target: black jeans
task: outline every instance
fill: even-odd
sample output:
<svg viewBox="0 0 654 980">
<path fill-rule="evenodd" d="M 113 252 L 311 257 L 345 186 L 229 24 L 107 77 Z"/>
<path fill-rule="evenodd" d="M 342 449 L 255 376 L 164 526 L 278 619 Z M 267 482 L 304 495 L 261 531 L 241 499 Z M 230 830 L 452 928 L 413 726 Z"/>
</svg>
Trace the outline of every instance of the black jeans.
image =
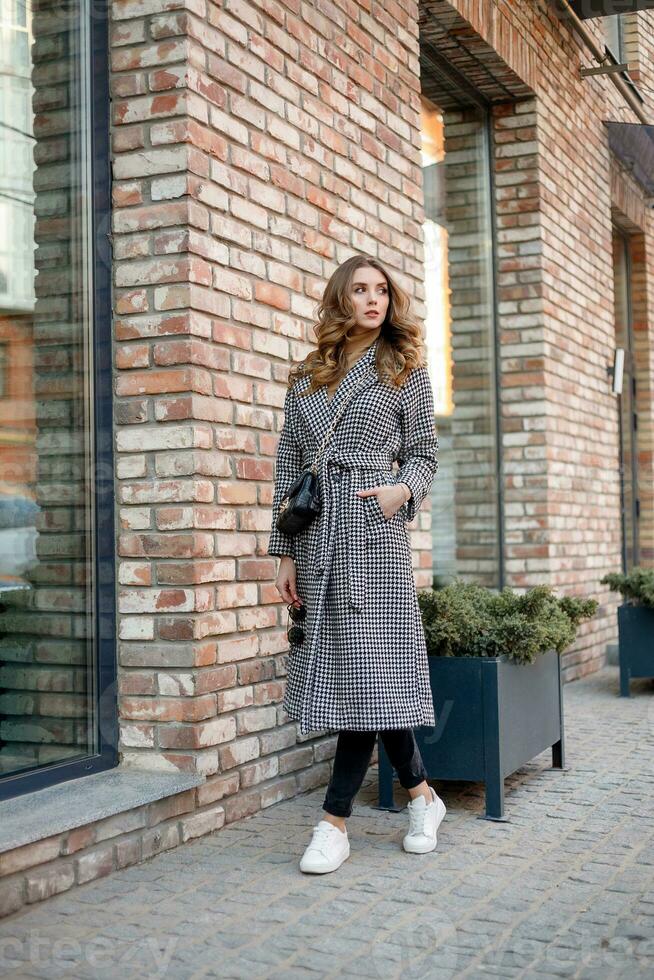
<svg viewBox="0 0 654 980">
<path fill-rule="evenodd" d="M 375 746 L 377 731 L 339 730 L 332 775 L 322 808 L 332 815 L 346 817 L 351 816 L 353 800 L 362 784 Z M 412 727 L 400 729 L 379 730 L 379 734 L 390 761 L 398 776 L 401 785 L 407 789 L 415 787 L 428 778 Z"/>
</svg>

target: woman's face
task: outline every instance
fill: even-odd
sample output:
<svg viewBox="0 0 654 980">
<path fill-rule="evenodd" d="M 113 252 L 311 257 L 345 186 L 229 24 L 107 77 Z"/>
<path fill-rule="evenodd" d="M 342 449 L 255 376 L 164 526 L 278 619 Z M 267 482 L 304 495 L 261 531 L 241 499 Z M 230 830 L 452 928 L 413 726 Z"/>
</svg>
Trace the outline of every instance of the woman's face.
<svg viewBox="0 0 654 980">
<path fill-rule="evenodd" d="M 389 304 L 389 296 L 387 282 L 385 276 L 373 267 L 366 266 L 359 268 L 354 272 L 350 292 L 350 298 L 354 308 L 356 323 L 358 328 L 357 333 L 367 330 L 373 333 L 378 332 L 384 320 Z"/>
</svg>

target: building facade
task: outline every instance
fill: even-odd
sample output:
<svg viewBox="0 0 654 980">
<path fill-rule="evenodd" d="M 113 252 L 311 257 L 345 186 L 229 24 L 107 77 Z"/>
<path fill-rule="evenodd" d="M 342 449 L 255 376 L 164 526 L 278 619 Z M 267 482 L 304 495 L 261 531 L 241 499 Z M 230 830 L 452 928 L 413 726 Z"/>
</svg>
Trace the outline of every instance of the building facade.
<svg viewBox="0 0 654 980">
<path fill-rule="evenodd" d="M 616 598 L 599 581 L 606 572 L 654 563 L 653 425 L 654 345 L 654 12 L 647 3 L 572 6 L 560 0 L 445 0 L 301 3 L 297 0 L 41 0 L 4 3 L 0 279 L 0 802 L 0 913 L 5 914 L 327 782 L 336 741 L 332 731 L 302 736 L 283 710 L 287 616 L 274 585 L 278 560 L 267 556 L 275 460 L 288 367 L 312 348 L 314 311 L 332 270 L 356 251 L 385 261 L 424 319 L 440 444 L 439 471 L 430 496 L 409 526 L 418 588 L 462 578 L 496 588 L 550 584 L 561 594 L 596 597 L 601 607 L 562 660 L 568 682 L 600 668 L 616 638 Z"/>
</svg>

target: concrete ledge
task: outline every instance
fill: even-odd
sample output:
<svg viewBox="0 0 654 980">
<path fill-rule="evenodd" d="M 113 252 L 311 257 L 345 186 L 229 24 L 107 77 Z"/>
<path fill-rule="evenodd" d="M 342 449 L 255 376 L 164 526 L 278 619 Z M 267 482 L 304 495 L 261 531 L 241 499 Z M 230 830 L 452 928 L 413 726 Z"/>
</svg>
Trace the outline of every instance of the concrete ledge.
<svg viewBox="0 0 654 980">
<path fill-rule="evenodd" d="M 98 821 L 102 819 L 191 789 L 205 782 L 205 777 L 194 773 L 164 773 L 119 767 L 71 780 L 11 799 L 0 802 L 0 853 L 5 852 Z"/>
</svg>

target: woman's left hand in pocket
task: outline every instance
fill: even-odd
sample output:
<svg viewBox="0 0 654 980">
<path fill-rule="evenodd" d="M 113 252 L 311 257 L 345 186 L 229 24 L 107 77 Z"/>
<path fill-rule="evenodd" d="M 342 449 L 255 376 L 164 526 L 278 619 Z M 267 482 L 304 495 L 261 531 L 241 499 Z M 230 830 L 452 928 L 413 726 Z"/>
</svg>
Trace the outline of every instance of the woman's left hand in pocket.
<svg viewBox="0 0 654 980">
<path fill-rule="evenodd" d="M 361 497 L 376 495 L 380 508 L 386 519 L 392 518 L 399 510 L 408 498 L 407 490 L 403 483 L 376 486 L 355 492 Z"/>
</svg>

